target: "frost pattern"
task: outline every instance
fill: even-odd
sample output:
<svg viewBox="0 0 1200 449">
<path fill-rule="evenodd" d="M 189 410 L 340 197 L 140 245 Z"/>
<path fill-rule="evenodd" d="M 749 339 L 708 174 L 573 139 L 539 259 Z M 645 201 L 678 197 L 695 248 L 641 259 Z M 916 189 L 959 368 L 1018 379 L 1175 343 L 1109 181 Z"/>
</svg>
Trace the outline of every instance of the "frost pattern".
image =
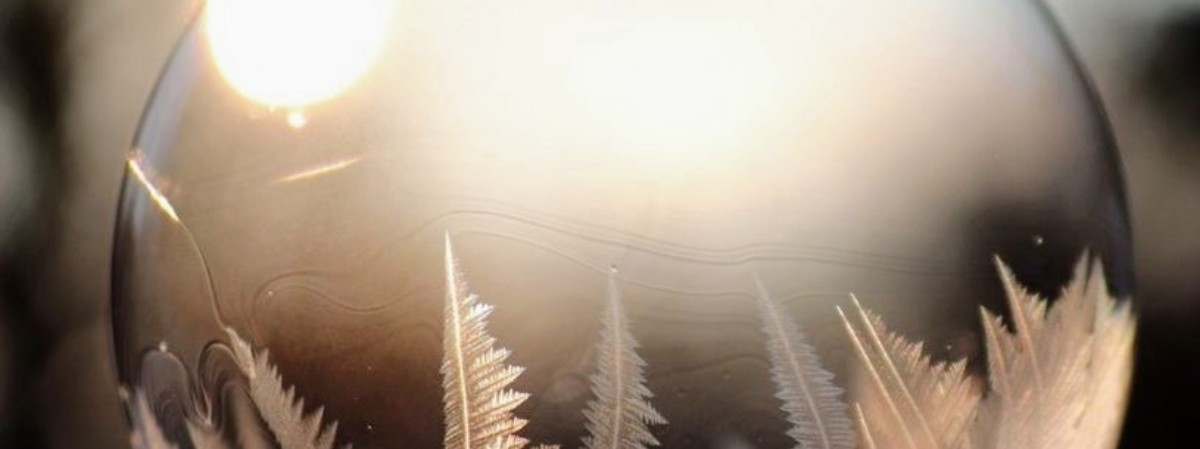
<svg viewBox="0 0 1200 449">
<path fill-rule="evenodd" d="M 309 415 L 304 415 L 304 400 L 297 397 L 294 387 L 284 388 L 281 376 L 274 365 L 270 363 L 268 352 L 264 350 L 256 354 L 252 349 L 249 343 L 244 340 L 231 328 L 226 328 L 238 366 L 249 381 L 249 393 L 262 418 L 273 433 L 282 449 L 331 449 L 335 444 L 337 425 L 336 421 L 322 428 L 323 408 L 319 407 Z"/>
<path fill-rule="evenodd" d="M 779 306 L 770 296 L 760 279 L 756 276 L 757 295 L 767 350 L 770 356 L 772 378 L 777 388 L 776 397 L 783 401 L 782 409 L 788 413 L 788 420 L 792 427 L 788 432 L 801 449 L 851 449 L 855 447 L 855 433 L 846 412 L 848 406 L 840 399 L 844 391 L 833 383 L 834 375 L 822 367 L 820 359 L 815 350 L 807 341 L 799 326 L 782 311 Z"/>
<path fill-rule="evenodd" d="M 443 375 L 445 428 L 444 445 L 445 449 L 518 449 L 526 446 L 527 440 L 515 434 L 527 423 L 524 419 L 515 417 L 512 411 L 528 398 L 528 394 L 508 389 L 513 381 L 523 372 L 523 368 L 504 363 L 511 353 L 505 348 L 495 348 L 495 339 L 486 332 L 486 319 L 493 309 L 491 305 L 481 302 L 478 296 L 468 289 L 447 234 L 445 241 L 445 261 L 446 289 L 444 323 L 444 355 L 441 370 Z"/>
<path fill-rule="evenodd" d="M 597 346 L 598 370 L 590 377 L 592 390 L 596 398 L 590 401 L 584 413 L 589 434 L 584 440 L 584 446 L 589 449 L 642 449 L 660 444 L 651 433 L 647 425 L 664 425 L 668 422 L 648 401 L 653 395 L 646 385 L 643 371 L 646 363 L 636 352 L 638 345 L 624 311 L 616 280 L 617 271 L 614 267 L 609 271 L 606 306 L 602 314 L 600 340 Z"/>
<path fill-rule="evenodd" d="M 996 263 L 1012 310 L 1014 333 L 1007 330 L 1000 318 L 985 310 L 981 310 L 988 350 L 991 396 L 981 405 L 979 427 L 976 431 L 977 447 L 1003 449 L 1075 449 L 1116 447 L 1120 434 L 1132 371 L 1135 324 L 1129 302 L 1118 303 L 1108 292 L 1102 268 L 1097 261 L 1089 266 L 1082 259 L 1076 266 L 1073 279 L 1053 306 L 1024 289 L 1005 265 L 997 258 Z"/>
<path fill-rule="evenodd" d="M 964 372 L 963 361 L 947 364 L 931 364 L 920 344 L 912 344 L 886 330 L 881 320 L 853 301 L 854 321 L 839 309 L 844 324 L 866 371 L 870 386 L 860 396 L 861 411 L 857 415 L 864 441 L 886 447 L 968 449 L 1104 449 L 1117 447 L 1131 377 L 1135 321 L 1128 301 L 1118 302 L 1108 291 L 1099 262 L 1088 265 L 1086 255 L 1077 265 L 1072 280 L 1052 306 L 1045 300 L 1027 292 L 998 258 L 996 262 L 1012 314 L 1014 331 L 1009 331 L 999 317 L 981 308 L 989 371 L 987 398 Z"/>
<path fill-rule="evenodd" d="M 954 449 L 1109 449 L 1117 446 L 1131 377 L 1135 320 L 1128 301 L 1117 301 L 1108 291 L 1099 262 L 1088 265 L 1086 257 L 1077 264 L 1073 278 L 1054 305 L 1026 291 L 998 258 L 996 263 L 1012 313 L 1012 330 L 994 313 L 981 309 L 989 375 L 984 383 L 965 373 L 965 361 L 933 364 L 922 346 L 889 331 L 882 318 L 863 308 L 852 295 L 849 312 L 836 308 L 863 369 L 850 419 L 841 392 L 796 323 L 788 317 L 756 278 L 758 301 L 775 384 L 792 428 L 787 432 L 802 449 L 854 448 L 856 436 L 861 448 Z M 527 423 L 512 413 L 529 395 L 508 388 L 523 370 L 504 363 L 510 354 L 486 333 L 486 318 L 493 309 L 468 289 L 447 236 L 445 249 L 446 291 L 443 371 L 446 449 L 523 449 L 528 441 L 515 434 Z M 609 273 L 607 298 L 598 345 L 598 371 L 590 378 L 595 396 L 584 411 L 590 435 L 583 440 L 588 449 L 642 449 L 658 445 L 648 426 L 667 422 L 651 405 L 637 344 L 623 308 L 614 270 Z M 232 329 L 226 328 L 236 363 L 249 382 L 250 398 L 282 449 L 332 449 L 336 438 L 336 422 L 323 426 L 321 406 L 308 416 L 293 387 L 287 389 L 265 350 L 257 353 Z M 132 423 L 131 443 L 135 449 L 175 449 L 179 446 L 167 440 L 142 390 L 120 389 Z M 229 447 L 206 419 L 187 416 L 186 428 L 193 448 L 222 449 Z M 539 445 L 530 449 L 555 449 L 559 446 Z"/>
<path fill-rule="evenodd" d="M 859 427 L 865 430 L 863 439 L 889 443 L 884 446 L 918 449 L 935 448 L 960 448 L 967 440 L 968 425 L 972 422 L 981 396 L 976 384 L 965 373 L 966 361 L 932 364 L 921 343 L 913 343 L 889 331 L 881 318 L 863 309 L 856 298 L 852 298 L 852 320 L 838 307 L 842 321 L 863 366 L 868 385 L 859 395 L 861 411 Z"/>
</svg>

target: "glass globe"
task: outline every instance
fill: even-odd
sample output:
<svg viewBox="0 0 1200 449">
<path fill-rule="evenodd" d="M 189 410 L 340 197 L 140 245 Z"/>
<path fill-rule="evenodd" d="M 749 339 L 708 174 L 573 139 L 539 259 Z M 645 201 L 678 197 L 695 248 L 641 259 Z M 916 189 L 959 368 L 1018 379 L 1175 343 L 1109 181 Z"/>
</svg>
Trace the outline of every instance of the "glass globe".
<svg viewBox="0 0 1200 449">
<path fill-rule="evenodd" d="M 1118 164 L 1105 118 L 1074 57 L 1043 10 L 1033 1 L 549 1 L 460 2 L 443 0 L 311 2 L 209 0 L 167 64 L 130 150 L 117 228 L 112 292 L 116 360 L 135 443 L 142 447 L 431 448 L 611 447 L 616 448 L 1114 448 L 1128 388 L 1133 328 L 1128 224 Z"/>
</svg>

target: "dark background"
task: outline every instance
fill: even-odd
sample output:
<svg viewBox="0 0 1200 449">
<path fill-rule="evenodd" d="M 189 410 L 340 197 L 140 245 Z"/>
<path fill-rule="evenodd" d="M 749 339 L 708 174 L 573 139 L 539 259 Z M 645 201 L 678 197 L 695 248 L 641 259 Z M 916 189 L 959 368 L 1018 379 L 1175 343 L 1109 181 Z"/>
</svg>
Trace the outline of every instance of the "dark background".
<svg viewBox="0 0 1200 449">
<path fill-rule="evenodd" d="M 125 150 L 157 74 L 196 5 L 196 0 L 0 0 L 0 447 L 35 448 L 125 448 L 128 441 L 115 391 L 108 337 L 108 268 L 117 194 Z M 1093 79 L 1107 110 L 1124 161 L 1133 220 L 1140 314 L 1137 375 L 1122 448 L 1140 448 L 1189 441 L 1200 389 L 1193 380 L 1200 372 L 1200 172 L 1200 0 L 1047 0 Z"/>
</svg>

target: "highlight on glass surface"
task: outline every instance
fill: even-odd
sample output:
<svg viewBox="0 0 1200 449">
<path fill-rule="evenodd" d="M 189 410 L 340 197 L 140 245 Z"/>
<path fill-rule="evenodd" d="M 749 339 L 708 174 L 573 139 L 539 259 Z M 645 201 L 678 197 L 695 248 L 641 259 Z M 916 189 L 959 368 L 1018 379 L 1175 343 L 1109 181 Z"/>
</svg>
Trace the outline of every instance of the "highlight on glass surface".
<svg viewBox="0 0 1200 449">
<path fill-rule="evenodd" d="M 363 75 L 377 57 L 386 35 L 391 2 L 387 0 L 207 0 L 204 19 L 205 31 L 211 50 L 212 61 L 233 88 L 250 99 L 272 106 L 299 107 L 334 97 Z"/>
<path fill-rule="evenodd" d="M 1108 449 L 1119 439 L 1131 372 L 1134 331 L 1128 222 L 1119 167 L 1106 119 L 1054 21 L 1035 0 L 918 0 L 903 2 L 784 0 L 496 0 L 208 0 L 165 67 L 128 156 L 115 245 L 112 295 L 115 354 L 133 442 L 139 448 L 619 448 Z"/>
</svg>

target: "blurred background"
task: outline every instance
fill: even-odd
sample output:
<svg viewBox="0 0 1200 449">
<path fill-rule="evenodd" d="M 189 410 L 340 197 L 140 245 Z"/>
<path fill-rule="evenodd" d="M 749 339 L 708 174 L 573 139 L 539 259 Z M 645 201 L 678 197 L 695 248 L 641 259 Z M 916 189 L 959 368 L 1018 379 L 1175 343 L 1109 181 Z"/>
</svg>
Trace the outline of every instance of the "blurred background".
<svg viewBox="0 0 1200 449">
<path fill-rule="evenodd" d="M 160 69 L 199 2 L 195 0 L 0 0 L 0 448 L 124 448 L 129 446 L 110 360 L 108 311 L 111 243 L 124 154 Z M 1200 207 L 1200 0 L 1046 0 L 1091 76 L 1109 115 L 1123 158 L 1134 224 L 1140 322 L 1137 375 L 1122 448 L 1139 448 L 1188 440 L 1200 391 L 1192 380 L 1200 371 Z"/>
</svg>

